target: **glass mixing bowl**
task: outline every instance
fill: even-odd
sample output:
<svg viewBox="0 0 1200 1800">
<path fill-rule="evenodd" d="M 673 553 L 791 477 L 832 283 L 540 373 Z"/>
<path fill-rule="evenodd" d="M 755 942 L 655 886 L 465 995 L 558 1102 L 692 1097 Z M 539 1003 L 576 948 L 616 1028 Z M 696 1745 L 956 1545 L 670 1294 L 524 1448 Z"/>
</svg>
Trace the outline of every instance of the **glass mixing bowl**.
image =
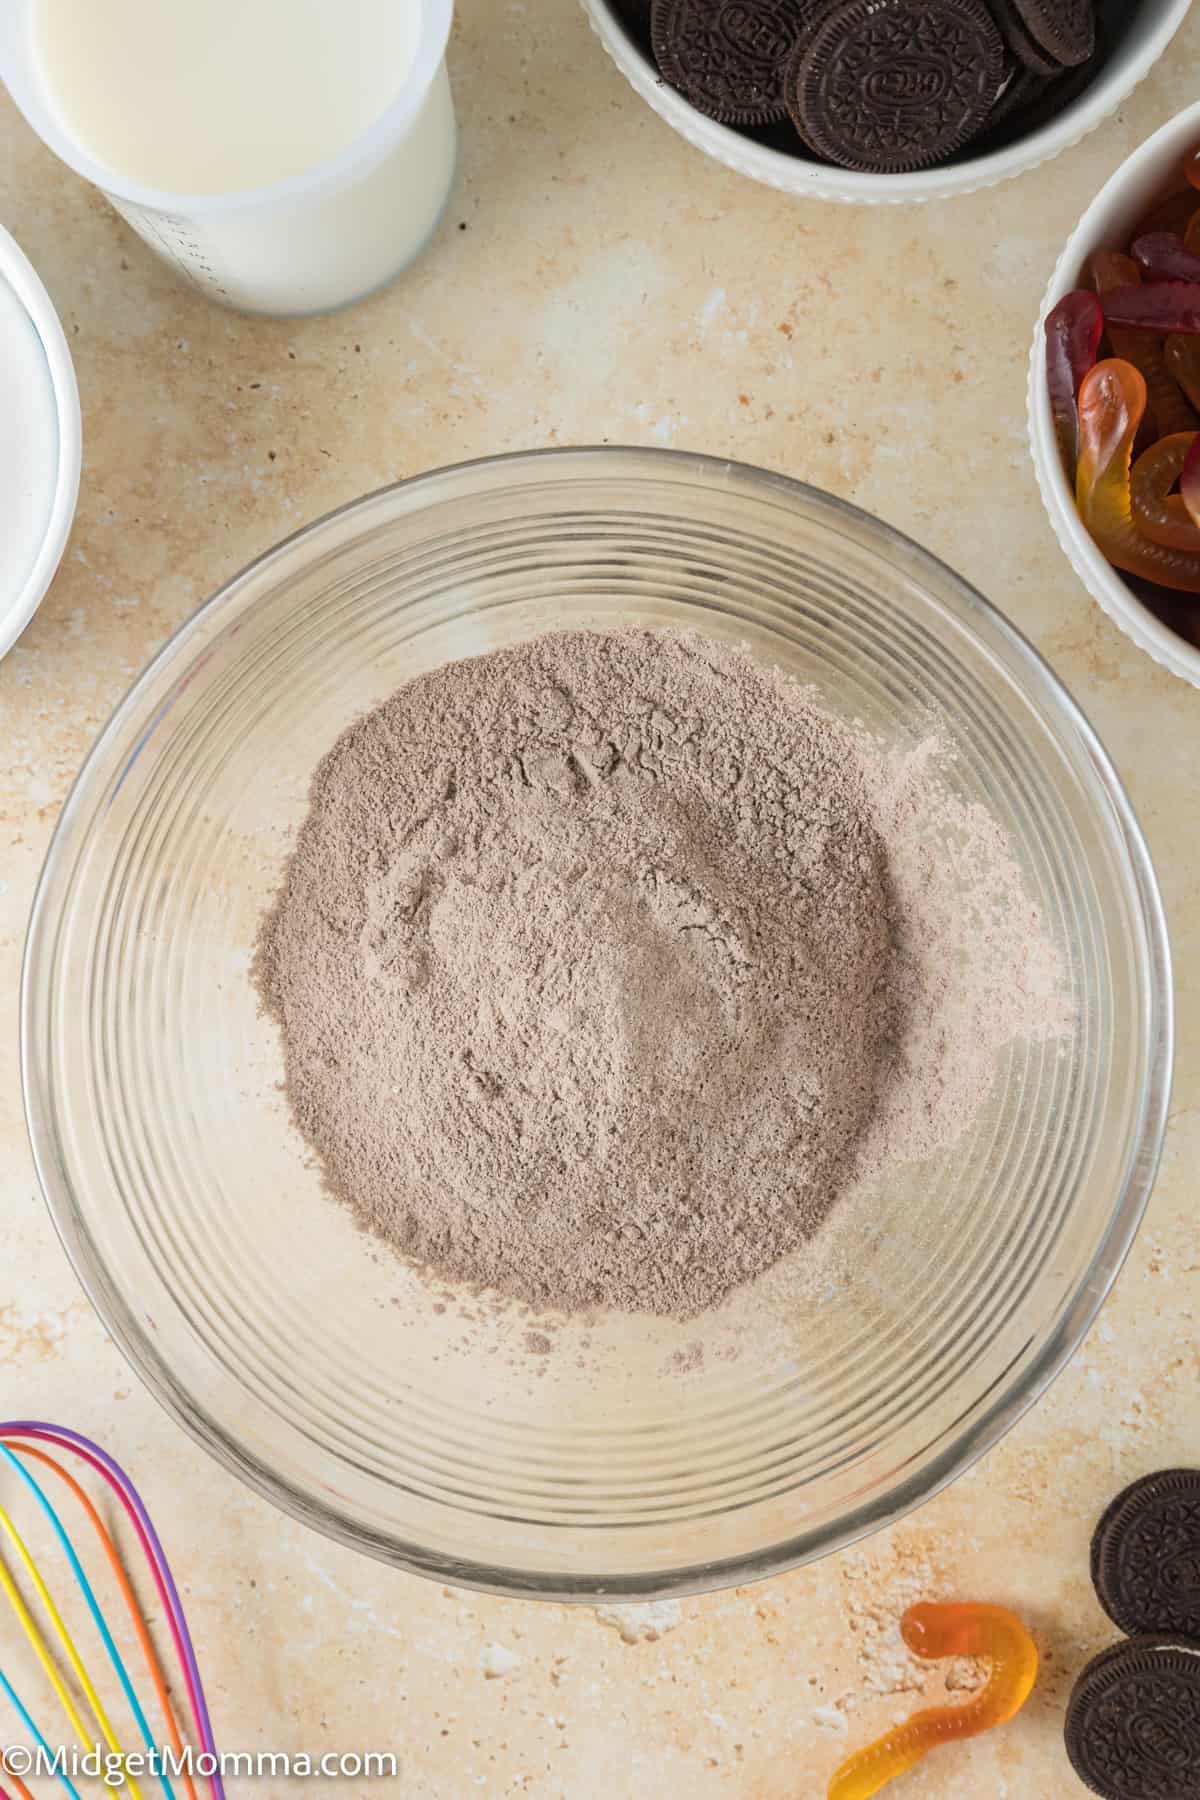
<svg viewBox="0 0 1200 1800">
<path fill-rule="evenodd" d="M 64 807 L 33 909 L 23 992 L 23 1065 L 29 1123 L 42 1184 L 71 1259 L 110 1331 L 164 1405 L 224 1464 L 285 1509 L 342 1541 L 437 1579 L 556 1598 L 680 1594 L 768 1574 L 844 1545 L 932 1495 L 995 1442 L 1063 1366 L 1095 1314 L 1130 1244 L 1152 1182 L 1164 1127 L 1171 1061 L 1169 954 L 1155 876 L 1126 797 L 1095 735 L 1043 661 L 990 605 L 932 556 L 852 507 L 781 477 L 693 455 L 609 448 L 522 455 L 434 472 L 367 498 L 300 532 L 237 577 L 182 627 L 117 708 Z M 954 749 L 945 780 L 1000 821 L 1062 958 L 1076 1022 L 1065 1041 L 1016 1041 L 999 1060 L 992 1101 L 952 1152 L 898 1175 L 873 1197 L 851 1272 L 818 1289 L 781 1272 L 700 1321 L 608 1314 L 562 1323 L 546 1356 L 527 1316 L 425 1280 L 362 1234 L 325 1191 L 281 1096 L 282 1050 L 247 978 L 256 926 L 276 887 L 316 761 L 347 723 L 418 671 L 555 627 L 636 623 L 699 629 L 815 683 L 826 706 L 900 745 L 920 740 L 935 713 Z"/>
</svg>

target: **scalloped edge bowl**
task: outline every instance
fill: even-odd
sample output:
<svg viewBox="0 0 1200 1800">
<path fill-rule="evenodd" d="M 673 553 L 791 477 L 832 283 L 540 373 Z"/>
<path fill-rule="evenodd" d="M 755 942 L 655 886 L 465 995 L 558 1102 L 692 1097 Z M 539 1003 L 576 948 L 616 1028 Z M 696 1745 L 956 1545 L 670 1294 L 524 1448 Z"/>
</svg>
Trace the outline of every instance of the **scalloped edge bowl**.
<svg viewBox="0 0 1200 1800">
<path fill-rule="evenodd" d="M 47 492 L 47 517 L 40 547 L 20 586 L 10 594 L 0 593 L 0 660 L 12 649 L 37 612 L 52 583 L 65 550 L 76 513 L 82 465 L 82 418 L 78 388 L 71 352 L 59 315 L 40 276 L 14 237 L 0 225 L 0 284 L 8 286 L 30 323 L 45 361 L 45 374 L 53 400 L 58 442 L 53 488 Z M 3 358 L 0 354 L 0 383 L 4 376 Z"/>
<path fill-rule="evenodd" d="M 713 159 L 757 181 L 794 195 L 851 204 L 895 204 L 928 202 L 974 192 L 1026 172 L 1076 144 L 1119 106 L 1159 59 L 1187 15 L 1192 0 L 1151 0 L 1094 82 L 1054 120 L 1000 150 L 940 168 L 895 175 L 863 174 L 805 160 L 764 146 L 702 115 L 667 83 L 629 35 L 609 0 L 580 0 L 607 53 L 637 93 L 676 132 Z"/>
<path fill-rule="evenodd" d="M 1185 151 L 1200 141 L 1200 103 L 1195 103 L 1173 117 L 1129 156 L 1102 187 L 1067 240 L 1043 297 L 1030 357 L 1027 397 L 1027 424 L 1034 469 L 1043 504 L 1058 542 L 1089 594 L 1127 635 L 1161 666 L 1200 688 L 1200 652 L 1156 617 L 1106 559 L 1081 522 L 1057 449 L 1046 388 L 1044 322 L 1053 305 L 1077 284 L 1087 257 L 1094 249 L 1127 243 L 1130 228 L 1169 184 L 1172 170 L 1181 162 Z"/>
</svg>

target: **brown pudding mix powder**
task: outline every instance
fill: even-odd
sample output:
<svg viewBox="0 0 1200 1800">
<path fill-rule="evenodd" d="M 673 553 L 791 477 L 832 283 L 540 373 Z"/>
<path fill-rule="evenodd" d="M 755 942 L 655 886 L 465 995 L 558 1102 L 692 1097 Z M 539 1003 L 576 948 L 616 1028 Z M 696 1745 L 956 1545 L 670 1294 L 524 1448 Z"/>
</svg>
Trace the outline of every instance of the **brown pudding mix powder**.
<svg viewBox="0 0 1200 1800">
<path fill-rule="evenodd" d="M 938 742 L 897 753 L 829 717 L 797 683 L 699 635 L 562 632 L 420 675 L 345 732 L 320 764 L 284 884 L 260 931 L 253 977 L 282 1034 L 289 1103 L 332 1191 L 374 1235 L 435 1274 L 557 1312 L 606 1307 L 688 1316 L 709 1309 L 810 1239 L 849 1183 L 948 1145 L 973 1121 L 993 1084 L 996 1052 L 1015 1036 L 1065 1029 L 1058 966 L 991 815 L 947 796 L 933 811 Z"/>
</svg>

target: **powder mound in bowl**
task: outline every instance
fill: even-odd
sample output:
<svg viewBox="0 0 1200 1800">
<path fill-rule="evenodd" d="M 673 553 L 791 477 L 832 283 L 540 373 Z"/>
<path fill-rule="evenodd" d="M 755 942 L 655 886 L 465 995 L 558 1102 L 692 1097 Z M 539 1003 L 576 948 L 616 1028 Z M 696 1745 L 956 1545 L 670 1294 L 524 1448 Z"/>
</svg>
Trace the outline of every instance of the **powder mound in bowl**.
<svg viewBox="0 0 1200 1800">
<path fill-rule="evenodd" d="M 389 1246 L 447 1278 L 489 1287 L 539 1308 L 611 1307 L 687 1316 L 711 1307 L 809 1238 L 855 1170 L 900 1032 L 888 863 L 851 735 L 750 658 L 697 636 L 633 632 L 563 632 L 421 675 L 347 730 L 320 764 L 283 887 L 259 934 L 254 979 L 282 1034 L 290 1106 L 334 1193 Z"/>
</svg>

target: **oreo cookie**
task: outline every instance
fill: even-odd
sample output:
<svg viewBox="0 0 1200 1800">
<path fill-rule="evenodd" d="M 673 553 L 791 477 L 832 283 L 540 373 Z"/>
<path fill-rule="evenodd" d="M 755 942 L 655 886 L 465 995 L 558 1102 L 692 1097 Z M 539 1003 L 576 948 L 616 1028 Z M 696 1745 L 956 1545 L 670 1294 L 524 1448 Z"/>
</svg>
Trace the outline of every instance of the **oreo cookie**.
<svg viewBox="0 0 1200 1800">
<path fill-rule="evenodd" d="M 784 75 L 813 0 L 668 0 L 653 0 L 650 31 L 653 53 L 661 74 L 699 111 L 723 124 L 760 126 L 785 118 Z"/>
<path fill-rule="evenodd" d="M 1083 1783 L 1103 1800 L 1200 1800 L 1200 1646 L 1179 1643 L 1168 1637 L 1137 1637 L 1101 1653 L 1081 1672 L 1069 1699 L 1064 1727 L 1065 1748 L 1073 1768 Z"/>
<path fill-rule="evenodd" d="M 1096 24 L 1094 0 L 1007 0 L 1031 38 L 1063 67 L 1074 67 L 1086 62 L 1094 53 Z"/>
<path fill-rule="evenodd" d="M 1048 79 L 1060 73 L 1062 66 L 1058 59 L 1045 50 L 1028 30 L 1016 0 L 989 0 L 990 9 L 1007 47 L 1018 63 L 1033 73 Z"/>
<path fill-rule="evenodd" d="M 1098 1598 L 1109 1618 L 1126 1634 L 1167 1633 L 1200 1640 L 1200 1470 L 1174 1469 L 1153 1474 L 1131 1484 L 1107 1507 L 1094 1532 L 1091 1549 L 1091 1573 Z"/>
<path fill-rule="evenodd" d="M 1022 112 L 1041 98 L 1050 84 L 1050 78 L 1038 74 L 1024 66 L 1017 65 L 1012 70 L 988 117 L 987 126 L 989 131 L 1007 119 Z"/>
<path fill-rule="evenodd" d="M 841 0 L 821 12 L 803 33 L 786 76 L 786 104 L 801 137 L 818 154 L 847 169 L 883 173 L 917 170 L 942 162 L 969 141 L 985 124 L 1005 81 L 1005 59 L 1000 35 L 984 0 Z"/>
<path fill-rule="evenodd" d="M 1094 76 L 1091 64 L 1066 71 L 1053 78 L 1043 78 L 1026 69 L 1018 70 L 994 107 L 985 130 L 971 145 L 969 154 L 984 154 L 1026 134 L 1057 118 L 1065 107 L 1087 88 Z"/>
</svg>

